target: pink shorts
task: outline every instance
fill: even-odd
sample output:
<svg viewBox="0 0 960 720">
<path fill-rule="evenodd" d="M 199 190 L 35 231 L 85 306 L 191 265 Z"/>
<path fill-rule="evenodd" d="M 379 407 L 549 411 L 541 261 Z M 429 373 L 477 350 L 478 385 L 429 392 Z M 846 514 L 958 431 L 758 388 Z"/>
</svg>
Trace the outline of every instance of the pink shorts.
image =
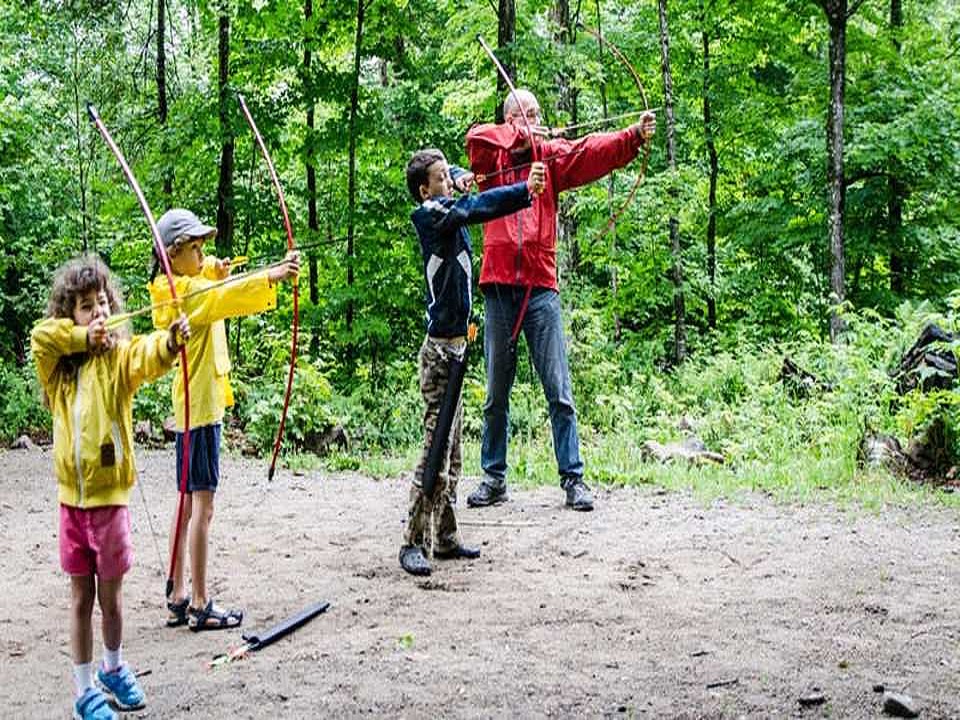
<svg viewBox="0 0 960 720">
<path fill-rule="evenodd" d="M 83 509 L 60 504 L 60 523 L 59 546 L 61 568 L 71 576 L 84 576 L 96 574 L 101 580 L 112 580 L 122 577 L 133 565 L 133 552 L 129 512 L 127 506 L 111 506 Z"/>
</svg>

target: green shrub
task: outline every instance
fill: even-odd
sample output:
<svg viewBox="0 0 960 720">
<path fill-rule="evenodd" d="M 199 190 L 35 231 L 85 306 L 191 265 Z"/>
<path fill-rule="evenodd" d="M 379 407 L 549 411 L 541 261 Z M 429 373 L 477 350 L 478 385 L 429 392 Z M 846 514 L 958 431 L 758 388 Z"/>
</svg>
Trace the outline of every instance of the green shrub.
<svg viewBox="0 0 960 720">
<path fill-rule="evenodd" d="M 49 436 L 51 431 L 51 417 L 42 400 L 42 393 L 32 363 L 19 366 L 12 363 L 0 361 L 0 439 L 5 443 L 23 434 Z"/>
<path fill-rule="evenodd" d="M 171 386 L 173 374 L 182 372 L 179 367 L 175 367 L 154 382 L 145 384 L 141 386 L 134 397 L 133 410 L 134 421 L 148 420 L 157 428 L 162 427 L 164 420 L 173 414 L 171 395 Z"/>
<path fill-rule="evenodd" d="M 287 446 L 299 449 L 316 446 L 320 438 L 332 428 L 338 421 L 332 402 L 332 391 L 329 381 L 314 365 L 300 361 L 297 366 L 284 433 Z M 282 412 L 286 378 L 275 374 L 255 381 L 236 379 L 233 384 L 237 401 L 237 416 L 247 435 L 259 449 L 265 452 L 270 450 L 275 440 L 279 422 Z"/>
</svg>

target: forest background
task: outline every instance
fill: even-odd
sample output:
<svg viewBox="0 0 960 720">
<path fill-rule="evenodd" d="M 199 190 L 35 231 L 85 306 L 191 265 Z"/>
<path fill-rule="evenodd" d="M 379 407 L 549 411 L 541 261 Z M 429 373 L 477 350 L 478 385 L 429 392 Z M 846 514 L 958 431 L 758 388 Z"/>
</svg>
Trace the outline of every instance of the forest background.
<svg viewBox="0 0 960 720">
<path fill-rule="evenodd" d="M 885 474 L 862 471 L 857 458 L 865 434 L 886 432 L 905 442 L 938 421 L 946 430 L 947 466 L 957 458 L 960 396 L 950 388 L 898 397 L 892 371 L 927 321 L 956 331 L 960 251 L 960 5 L 953 0 L 581 0 L 361 0 L 357 2 L 1 1 L 0 18 L 0 439 L 49 433 L 29 354 L 29 331 L 44 312 L 52 271 L 81 251 L 100 253 L 121 281 L 129 310 L 148 304 L 151 238 L 143 216 L 109 152 L 85 116 L 91 100 L 128 158 L 156 215 L 178 205 L 219 226 L 215 254 L 269 262 L 282 256 L 286 240 L 271 182 L 238 107 L 236 92 L 245 95 L 281 177 L 304 261 L 300 307 L 301 341 L 286 441 L 288 465 L 319 462 L 385 476 L 412 468 L 422 436 L 415 356 L 423 335 L 423 279 L 403 170 L 414 149 L 439 146 L 453 163 L 465 164 L 464 136 L 471 123 L 493 121 L 506 91 L 475 38 L 479 33 L 493 46 L 518 84 L 536 92 L 550 127 L 595 123 L 580 130 L 623 127 L 634 120 L 621 114 L 656 106 L 659 126 L 645 173 L 640 159 L 613 177 L 563 195 L 557 258 L 588 482 L 657 482 L 719 491 L 747 487 L 800 497 L 816 492 L 880 502 L 926 494 Z M 266 450 L 276 432 L 290 350 L 292 302 L 284 287 L 277 312 L 229 323 L 238 404 L 228 418 L 233 444 Z M 552 483 L 555 471 L 545 402 L 522 343 L 512 406 L 511 479 Z M 644 442 L 679 440 L 691 432 L 727 459 L 723 466 L 662 467 L 644 462 Z M 482 354 L 476 346 L 464 391 L 467 473 L 477 472 L 484 391 Z M 169 377 L 139 394 L 134 413 L 158 427 L 170 412 Z M 820 389 L 801 398 L 779 379 L 786 356 L 822 380 Z M 340 426 L 348 444 L 324 447 Z M 619 49 L 641 79 L 637 84 L 613 49 Z M 148 316 L 134 319 L 134 331 L 149 330 Z M 477 263 L 483 233 L 474 229 Z"/>
</svg>

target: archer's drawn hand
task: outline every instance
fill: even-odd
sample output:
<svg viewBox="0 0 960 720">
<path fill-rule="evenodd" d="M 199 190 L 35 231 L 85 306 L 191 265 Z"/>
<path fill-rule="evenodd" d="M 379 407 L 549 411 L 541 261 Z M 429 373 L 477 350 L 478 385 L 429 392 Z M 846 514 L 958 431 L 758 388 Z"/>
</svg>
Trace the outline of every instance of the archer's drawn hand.
<svg viewBox="0 0 960 720">
<path fill-rule="evenodd" d="M 543 192 L 545 188 L 545 163 L 537 161 L 532 164 L 530 170 L 527 180 L 527 186 L 528 190 L 531 195 L 537 195 Z"/>
<path fill-rule="evenodd" d="M 471 185 L 474 183 L 475 177 L 474 173 L 470 171 L 465 171 L 456 178 L 453 182 L 454 188 L 461 193 L 465 193 L 469 192 Z"/>
<path fill-rule="evenodd" d="M 549 138 L 551 135 L 551 129 L 542 125 L 532 125 L 528 128 L 522 121 L 516 121 L 512 118 L 511 122 L 517 129 L 523 141 L 515 148 L 518 150 L 528 150 L 531 146 L 530 138 L 532 131 L 533 138 Z"/>
<path fill-rule="evenodd" d="M 272 268 L 268 273 L 268 279 L 273 283 L 298 277 L 300 268 L 300 253 L 297 251 L 289 251 L 285 257 L 284 261 L 276 267 Z"/>
<path fill-rule="evenodd" d="M 116 342 L 116 337 L 106 328 L 106 317 L 101 316 L 92 320 L 87 327 L 87 344 L 90 351 L 94 354 L 101 354 L 107 352 L 115 346 Z"/>
<path fill-rule="evenodd" d="M 656 116 L 651 110 L 643 114 L 638 122 L 631 127 L 638 136 L 643 144 L 647 144 L 654 135 L 656 131 Z"/>
<path fill-rule="evenodd" d="M 171 354 L 178 352 L 190 337 L 190 328 L 186 315 L 182 314 L 170 326 L 167 341 L 167 348 Z"/>
<path fill-rule="evenodd" d="M 216 277 L 216 279 L 221 280 L 229 276 L 231 269 L 231 259 L 221 259 L 217 258 L 213 263 Z"/>
</svg>

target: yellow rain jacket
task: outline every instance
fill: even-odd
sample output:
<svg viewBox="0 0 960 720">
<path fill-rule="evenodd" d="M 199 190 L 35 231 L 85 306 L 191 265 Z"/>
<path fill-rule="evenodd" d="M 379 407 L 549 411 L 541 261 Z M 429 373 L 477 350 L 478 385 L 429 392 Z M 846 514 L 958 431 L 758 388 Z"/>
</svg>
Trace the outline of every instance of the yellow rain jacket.
<svg viewBox="0 0 960 720">
<path fill-rule="evenodd" d="M 276 307 L 276 291 L 263 271 L 184 299 L 183 305 L 190 324 L 191 333 L 187 345 L 190 403 L 190 427 L 194 428 L 217 423 L 222 420 L 225 408 L 233 405 L 233 395 L 228 376 L 231 366 L 224 323 L 224 319 L 256 314 Z M 174 276 L 177 297 L 183 297 L 216 284 L 216 258 L 207 256 L 199 276 Z M 182 370 L 178 370 L 173 377 L 172 399 L 177 431 L 184 430 L 184 394 Z M 161 273 L 147 286 L 154 305 L 170 299 L 169 285 L 166 276 Z M 166 329 L 178 316 L 173 305 L 163 305 L 153 310 L 154 327 Z"/>
<path fill-rule="evenodd" d="M 84 509 L 112 505 L 126 505 L 136 478 L 136 469 L 133 451 L 132 415 L 133 396 L 140 384 L 160 377 L 171 367 L 175 356 L 167 348 L 168 332 L 161 332 L 120 340 L 115 348 L 103 354 L 90 354 L 75 372 L 66 372 L 58 364 L 64 356 L 87 352 L 87 326 L 76 326 L 72 319 L 52 318 L 41 321 L 31 332 L 31 346 L 39 378 L 49 400 L 53 422 L 55 472 L 58 482 L 60 503 Z"/>
</svg>

